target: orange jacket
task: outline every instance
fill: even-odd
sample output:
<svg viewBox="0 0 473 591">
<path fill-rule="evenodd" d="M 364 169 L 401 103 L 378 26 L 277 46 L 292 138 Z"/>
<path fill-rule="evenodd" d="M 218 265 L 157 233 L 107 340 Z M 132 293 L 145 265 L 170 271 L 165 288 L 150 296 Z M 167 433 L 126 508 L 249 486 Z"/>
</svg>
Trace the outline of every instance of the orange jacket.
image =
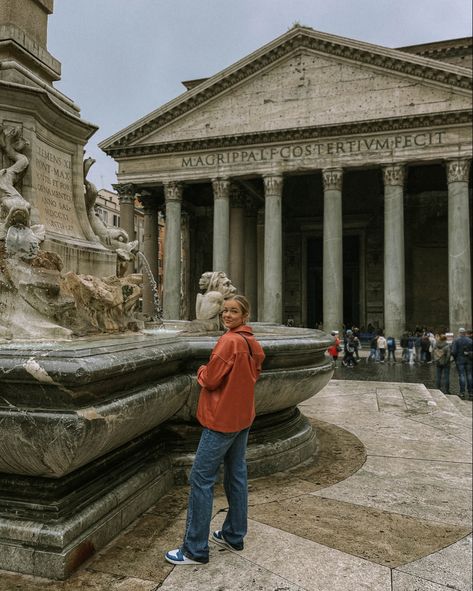
<svg viewBox="0 0 473 591">
<path fill-rule="evenodd" d="M 235 329 L 230 330 L 219 339 L 213 350 L 208 364 L 200 367 L 197 373 L 197 379 L 202 388 L 200 394 L 197 412 L 197 418 L 204 427 L 221 432 L 238 432 L 250 426 L 255 418 L 254 386 L 260 374 L 263 361 L 265 356 L 262 347 L 254 337 L 250 327 L 245 324 Z M 252 356 L 247 345 L 251 346 Z"/>
</svg>

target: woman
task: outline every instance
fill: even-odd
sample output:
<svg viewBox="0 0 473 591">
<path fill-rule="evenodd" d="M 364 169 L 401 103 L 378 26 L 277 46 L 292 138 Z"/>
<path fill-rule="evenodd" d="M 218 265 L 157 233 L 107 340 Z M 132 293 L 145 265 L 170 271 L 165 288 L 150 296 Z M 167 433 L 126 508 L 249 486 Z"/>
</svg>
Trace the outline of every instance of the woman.
<svg viewBox="0 0 473 591">
<path fill-rule="evenodd" d="M 232 295 L 223 305 L 222 319 L 227 332 L 219 339 L 211 354 L 209 363 L 200 367 L 197 373 L 197 380 L 201 387 L 197 413 L 197 418 L 204 428 L 201 437 L 190 476 L 190 491 L 185 533 L 182 547 L 166 552 L 165 559 L 174 565 L 203 564 L 208 562 L 209 549 L 208 544 L 213 501 L 213 489 L 220 465 L 224 463 L 224 487 L 229 506 L 222 529 L 212 533 L 212 541 L 228 549 L 243 550 L 243 540 L 247 532 L 248 487 L 247 483 L 246 452 L 249 429 L 255 417 L 254 386 L 260 374 L 265 354 L 246 322 L 249 316 L 249 302 L 243 295 Z"/>
</svg>

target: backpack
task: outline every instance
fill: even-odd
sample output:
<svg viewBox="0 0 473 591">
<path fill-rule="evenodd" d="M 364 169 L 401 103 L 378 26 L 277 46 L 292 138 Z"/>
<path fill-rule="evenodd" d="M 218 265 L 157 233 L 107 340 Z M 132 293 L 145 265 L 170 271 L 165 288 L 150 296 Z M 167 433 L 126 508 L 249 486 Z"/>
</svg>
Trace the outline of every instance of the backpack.
<svg viewBox="0 0 473 591">
<path fill-rule="evenodd" d="M 434 362 L 435 361 L 437 365 L 442 366 L 443 366 L 447 365 L 450 355 L 450 350 L 449 346 L 446 346 L 441 348 L 439 347 L 435 347 L 433 351 Z"/>
<path fill-rule="evenodd" d="M 394 348 L 395 344 L 395 339 L 393 337 L 389 337 L 387 340 L 387 344 L 389 350 L 389 348 Z"/>
</svg>

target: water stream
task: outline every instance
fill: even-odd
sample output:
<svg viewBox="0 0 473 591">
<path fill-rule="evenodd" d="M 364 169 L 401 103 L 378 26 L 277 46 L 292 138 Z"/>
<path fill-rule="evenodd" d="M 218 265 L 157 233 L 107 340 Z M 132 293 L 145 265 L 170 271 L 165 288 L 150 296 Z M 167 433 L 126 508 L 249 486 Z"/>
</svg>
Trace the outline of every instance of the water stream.
<svg viewBox="0 0 473 591">
<path fill-rule="evenodd" d="M 153 274 L 148 261 L 145 255 L 140 251 L 136 252 L 142 263 L 144 269 L 149 280 L 153 296 L 154 309 L 154 313 L 152 319 L 155 322 L 157 322 L 164 326 L 163 317 L 163 313 L 161 305 L 156 281 Z"/>
</svg>

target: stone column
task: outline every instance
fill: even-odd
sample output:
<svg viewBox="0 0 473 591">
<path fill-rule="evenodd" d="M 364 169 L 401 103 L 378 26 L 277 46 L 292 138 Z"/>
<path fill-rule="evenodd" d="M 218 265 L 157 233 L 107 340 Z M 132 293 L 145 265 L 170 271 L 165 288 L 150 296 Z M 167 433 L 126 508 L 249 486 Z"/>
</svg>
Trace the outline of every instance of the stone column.
<svg viewBox="0 0 473 591">
<path fill-rule="evenodd" d="M 165 203 L 166 211 L 164 255 L 164 274 L 163 297 L 163 315 L 165 319 L 179 320 L 180 316 L 181 280 L 181 207 L 183 187 L 181 183 L 175 182 L 169 182 L 164 185 Z"/>
<path fill-rule="evenodd" d="M 257 320 L 258 302 L 258 282 L 257 269 L 259 260 L 258 255 L 257 230 L 257 209 L 252 199 L 248 198 L 246 204 L 244 225 L 245 227 L 245 236 L 244 240 L 245 248 L 244 256 L 245 266 L 244 270 L 245 276 L 244 284 L 245 286 L 245 294 L 250 303 L 251 311 L 250 320 Z"/>
<path fill-rule="evenodd" d="M 404 166 L 400 164 L 396 164 L 383 167 L 384 191 L 384 325 L 385 335 L 399 338 L 405 330 L 405 266 L 404 233 Z"/>
<path fill-rule="evenodd" d="M 181 216 L 182 255 L 181 276 L 181 293 L 180 314 L 180 318 L 187 320 L 190 320 L 190 313 L 191 309 L 190 302 L 190 223 L 190 212 L 184 209 Z"/>
<path fill-rule="evenodd" d="M 239 187 L 232 185 L 230 192 L 230 202 L 231 206 L 230 213 L 230 250 L 229 275 L 233 285 L 237 288 L 237 293 L 245 294 L 245 265 L 247 261 L 245 259 L 245 228 L 244 224 L 245 202 L 245 198 Z"/>
<path fill-rule="evenodd" d="M 127 232 L 129 241 L 135 240 L 134 213 L 134 205 L 137 188 L 134 184 L 128 183 L 130 184 L 115 184 L 111 186 L 117 191 L 120 205 L 120 227 Z M 133 272 L 133 264 L 131 261 L 127 268 L 126 273 L 128 274 Z"/>
<path fill-rule="evenodd" d="M 343 320 L 343 235 L 342 212 L 342 191 L 343 169 L 326 169 L 322 171 L 324 194 L 323 244 L 323 326 L 325 331 L 342 330 Z"/>
<path fill-rule="evenodd" d="M 229 251 L 230 211 L 230 183 L 229 179 L 216 178 L 212 180 L 212 185 L 214 196 L 214 211 L 213 234 L 213 271 L 222 271 L 230 275 L 229 270 Z"/>
<path fill-rule="evenodd" d="M 282 197 L 283 179 L 282 175 L 264 176 L 265 198 L 264 256 L 264 289 L 263 318 L 264 322 L 282 323 Z"/>
<path fill-rule="evenodd" d="M 468 186 L 470 165 L 470 159 L 455 159 L 447 162 L 448 202 L 448 256 L 449 294 L 449 318 L 450 330 L 456 333 L 460 327 L 472 328 L 471 264 L 470 235 L 470 220 Z"/>
<path fill-rule="evenodd" d="M 260 208 L 257 213 L 257 313 L 255 317 L 258 321 L 262 321 L 264 316 L 263 312 L 264 308 L 264 293 L 265 291 L 264 284 L 264 222 L 265 212 L 263 208 Z"/>
<path fill-rule="evenodd" d="M 133 184 L 114 184 L 113 187 L 117 192 L 120 205 L 120 227 L 127 232 L 129 240 L 132 241 L 135 239 L 134 219 L 134 205 L 136 190 L 136 186 Z"/>
<path fill-rule="evenodd" d="M 156 284 L 158 280 L 159 229 L 158 224 L 158 204 L 156 198 L 149 191 L 142 191 L 139 197 L 139 200 L 143 206 L 144 220 L 142 253 L 146 259 Z M 143 280 L 143 302 L 142 309 L 143 313 L 152 318 L 159 312 L 155 308 L 155 297 L 151 283 L 146 270 L 142 264 Z"/>
</svg>

